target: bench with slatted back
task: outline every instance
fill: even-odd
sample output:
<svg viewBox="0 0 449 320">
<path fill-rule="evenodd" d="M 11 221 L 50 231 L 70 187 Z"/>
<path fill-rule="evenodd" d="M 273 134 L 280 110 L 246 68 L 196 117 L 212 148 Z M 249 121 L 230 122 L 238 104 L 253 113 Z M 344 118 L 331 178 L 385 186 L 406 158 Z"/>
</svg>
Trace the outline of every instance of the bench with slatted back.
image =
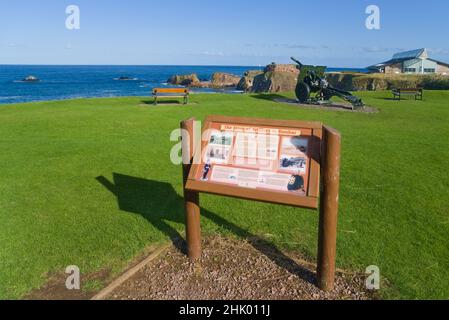
<svg viewBox="0 0 449 320">
<path fill-rule="evenodd" d="M 394 100 L 401 100 L 401 97 L 404 95 L 413 95 L 415 98 L 415 100 L 423 100 L 423 89 L 421 88 L 396 88 L 392 90 Z"/>
<path fill-rule="evenodd" d="M 154 104 L 157 105 L 158 99 L 165 98 L 183 98 L 183 104 L 188 104 L 189 90 L 185 88 L 155 88 L 153 90 Z"/>
</svg>

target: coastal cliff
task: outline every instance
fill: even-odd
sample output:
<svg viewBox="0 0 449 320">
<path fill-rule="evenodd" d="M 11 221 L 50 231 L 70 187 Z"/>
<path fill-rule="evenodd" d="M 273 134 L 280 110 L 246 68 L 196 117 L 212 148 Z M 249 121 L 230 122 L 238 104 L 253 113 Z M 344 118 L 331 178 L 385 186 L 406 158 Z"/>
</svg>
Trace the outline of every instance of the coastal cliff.
<svg viewBox="0 0 449 320">
<path fill-rule="evenodd" d="M 374 74 L 352 73 L 330 73 L 325 76 L 331 85 L 336 88 L 348 91 L 369 91 L 390 90 L 394 88 L 412 88 L 421 87 L 430 90 L 449 90 L 449 76 L 433 75 L 421 75 L 391 74 Z"/>
<path fill-rule="evenodd" d="M 264 68 L 263 73 L 258 75 L 254 77 L 254 82 L 250 92 L 258 93 L 269 92 L 274 92 L 293 91 L 296 86 L 299 74 L 300 73 L 296 66 L 291 64 L 278 64 L 272 63 Z"/>
</svg>

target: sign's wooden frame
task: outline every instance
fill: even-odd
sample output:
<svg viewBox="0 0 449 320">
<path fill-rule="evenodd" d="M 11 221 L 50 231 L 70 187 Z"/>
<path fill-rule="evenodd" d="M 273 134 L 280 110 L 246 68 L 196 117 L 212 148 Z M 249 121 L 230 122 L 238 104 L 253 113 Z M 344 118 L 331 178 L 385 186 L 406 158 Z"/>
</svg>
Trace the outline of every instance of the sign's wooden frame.
<svg viewBox="0 0 449 320">
<path fill-rule="evenodd" d="M 205 122 L 205 130 L 209 129 L 212 123 L 229 123 L 255 126 L 282 127 L 312 129 L 312 150 L 315 150 L 311 156 L 311 165 L 309 171 L 309 183 L 307 192 L 305 196 L 301 196 L 284 192 L 249 189 L 204 181 L 195 180 L 196 174 L 201 166 L 197 164 L 192 165 L 194 156 L 197 156 L 209 141 L 203 141 L 200 146 L 193 152 L 190 146 L 194 146 L 194 118 L 189 119 L 181 122 L 181 128 L 183 133 L 182 144 L 183 159 L 188 159 L 183 165 L 183 178 L 187 250 L 188 256 L 192 259 L 197 259 L 201 257 L 201 238 L 199 192 L 201 192 L 293 206 L 314 209 L 319 206 L 318 248 L 317 261 L 317 284 L 320 289 L 327 291 L 334 289 L 335 277 L 336 243 L 337 233 L 337 220 L 339 197 L 340 164 L 341 152 L 341 136 L 339 132 L 318 122 L 311 122 L 284 120 L 258 119 L 217 116 L 208 116 Z"/>
</svg>

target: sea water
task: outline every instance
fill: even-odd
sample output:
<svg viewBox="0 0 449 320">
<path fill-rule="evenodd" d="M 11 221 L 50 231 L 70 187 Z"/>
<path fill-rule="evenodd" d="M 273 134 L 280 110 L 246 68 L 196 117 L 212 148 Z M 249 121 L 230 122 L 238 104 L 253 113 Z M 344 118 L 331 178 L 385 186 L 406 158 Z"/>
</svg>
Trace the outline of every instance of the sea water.
<svg viewBox="0 0 449 320">
<path fill-rule="evenodd" d="M 248 70 L 262 69 L 261 67 L 243 66 L 41 66 L 19 65 L 0 65 L 0 104 L 82 98 L 132 96 L 149 96 L 153 88 L 157 87 L 170 86 L 166 81 L 173 75 L 196 73 L 201 80 L 210 80 L 213 73 L 218 72 L 230 73 L 241 76 Z M 193 88 L 193 92 L 207 92 L 212 93 L 217 92 L 236 93 L 236 90 L 217 90 L 206 88 Z M 24 82 L 23 79 L 31 75 L 39 78 L 40 82 Z M 121 77 L 127 77 L 132 80 L 117 80 Z"/>
</svg>

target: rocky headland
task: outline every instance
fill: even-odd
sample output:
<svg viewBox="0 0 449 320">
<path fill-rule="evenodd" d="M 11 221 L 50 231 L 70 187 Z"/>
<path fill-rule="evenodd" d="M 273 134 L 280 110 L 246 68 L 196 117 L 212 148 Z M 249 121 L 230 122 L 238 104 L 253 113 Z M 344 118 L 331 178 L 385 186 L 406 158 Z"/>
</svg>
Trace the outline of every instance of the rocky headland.
<svg viewBox="0 0 449 320">
<path fill-rule="evenodd" d="M 175 75 L 169 78 L 167 82 L 173 85 L 178 85 L 196 88 L 232 89 L 241 91 L 258 93 L 265 92 L 277 92 L 294 90 L 298 79 L 299 71 L 294 64 L 277 64 L 273 63 L 260 70 L 249 70 L 242 76 L 219 72 L 213 74 L 210 80 L 201 81 L 197 74 L 181 75 Z"/>
</svg>

